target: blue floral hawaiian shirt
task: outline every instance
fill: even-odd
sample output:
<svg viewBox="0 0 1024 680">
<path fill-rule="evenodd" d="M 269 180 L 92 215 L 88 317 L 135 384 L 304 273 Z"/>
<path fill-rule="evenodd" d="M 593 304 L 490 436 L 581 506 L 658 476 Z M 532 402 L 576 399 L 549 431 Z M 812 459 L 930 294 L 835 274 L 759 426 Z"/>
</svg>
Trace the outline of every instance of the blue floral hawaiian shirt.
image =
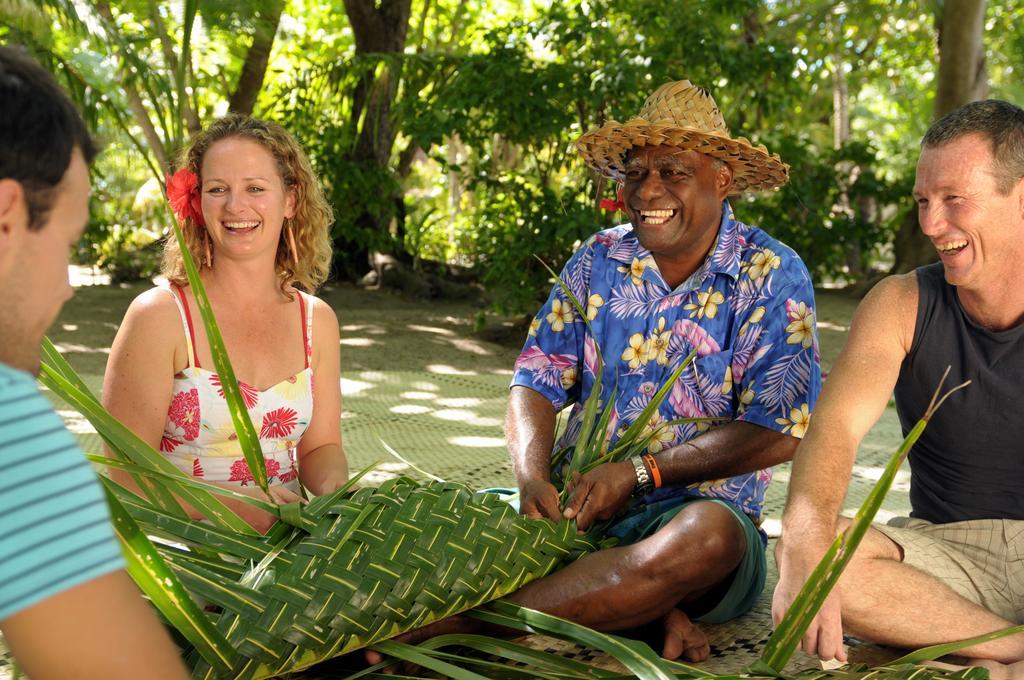
<svg viewBox="0 0 1024 680">
<path fill-rule="evenodd" d="M 597 347 L 603 355 L 602 396 L 617 391 L 608 433 L 611 446 L 640 413 L 676 367 L 695 349 L 695 361 L 687 367 L 644 430 L 652 453 L 681 444 L 709 428 L 708 423 L 671 423 L 685 417 L 723 417 L 752 423 L 800 438 L 804 434 L 821 385 L 812 282 L 800 256 L 762 230 L 736 220 L 726 200 L 717 242 L 700 268 L 674 291 L 664 282 L 651 253 L 640 244 L 629 223 L 594 234 L 569 260 L 560 276 L 585 308 L 592 334 L 558 284 L 531 325 L 525 347 L 516 362 L 512 384 L 528 387 L 547 397 L 558 411 L 572 404 L 569 420 L 555 450 L 573 444 L 581 428 L 584 401 L 594 388 Z M 724 479 L 709 480 L 684 487 L 663 487 L 642 499 L 649 504 L 676 496 L 704 496 L 731 501 L 758 523 L 771 470 L 762 470 Z"/>
</svg>

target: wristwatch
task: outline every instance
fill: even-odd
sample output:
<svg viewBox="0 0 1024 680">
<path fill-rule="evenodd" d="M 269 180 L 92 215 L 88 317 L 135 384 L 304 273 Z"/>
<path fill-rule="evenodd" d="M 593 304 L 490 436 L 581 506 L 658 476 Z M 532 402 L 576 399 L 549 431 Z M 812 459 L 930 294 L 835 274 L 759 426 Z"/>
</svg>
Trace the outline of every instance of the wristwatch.
<svg viewBox="0 0 1024 680">
<path fill-rule="evenodd" d="M 631 495 L 637 498 L 645 496 L 651 492 L 654 488 L 654 484 L 646 465 L 640 455 L 635 455 L 630 458 L 630 462 L 633 464 L 636 477 L 636 485 Z"/>
</svg>

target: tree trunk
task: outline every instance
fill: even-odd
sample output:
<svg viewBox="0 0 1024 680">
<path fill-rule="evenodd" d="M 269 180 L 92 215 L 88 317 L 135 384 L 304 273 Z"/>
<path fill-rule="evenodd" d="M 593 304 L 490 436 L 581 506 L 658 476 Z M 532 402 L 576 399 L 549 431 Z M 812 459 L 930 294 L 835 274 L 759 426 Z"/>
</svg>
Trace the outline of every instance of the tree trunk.
<svg viewBox="0 0 1024 680">
<path fill-rule="evenodd" d="M 168 73 L 174 73 L 179 66 L 178 61 L 178 54 L 161 15 L 156 0 L 151 0 L 148 5 L 152 27 L 159 39 L 163 55 L 165 67 Z M 193 134 L 202 128 L 196 112 L 191 102 L 186 99 L 183 106 L 188 130 Z"/>
<path fill-rule="evenodd" d="M 833 147 L 837 152 L 845 147 L 850 136 L 849 88 L 846 74 L 845 61 L 840 38 L 842 34 L 841 17 L 834 17 L 831 13 L 828 17 L 828 36 L 833 45 L 832 56 L 833 130 Z M 836 178 L 842 188 L 833 209 L 840 219 L 853 220 L 855 216 L 849 197 L 848 189 L 854 183 L 859 170 L 851 161 L 841 161 L 836 166 Z M 844 244 L 847 275 L 854 280 L 859 280 L 863 274 L 861 263 L 861 249 L 859 241 L 851 240 Z M 839 27 L 835 26 L 833 22 L 840 22 Z"/>
<path fill-rule="evenodd" d="M 155 129 L 127 63 L 127 59 L 122 56 L 121 60 L 122 76 L 122 85 L 130 108 L 135 121 L 139 126 L 156 159 L 160 169 L 165 177 L 170 175 L 171 166 L 164 143 Z M 97 11 L 107 23 L 105 30 L 114 30 L 108 27 L 116 27 L 116 21 L 110 6 L 107 2 L 97 2 L 95 6 Z M 111 40 L 111 45 L 116 45 L 115 41 Z"/>
<path fill-rule="evenodd" d="M 390 65 L 385 63 L 374 73 L 367 73 L 358 84 L 354 116 L 364 116 L 355 151 L 357 158 L 368 159 L 382 167 L 388 165 L 395 136 L 391 116 L 391 107 L 398 89 L 399 75 Z M 376 8 L 374 0 L 345 0 L 345 7 L 355 38 L 357 54 L 401 54 L 404 50 L 409 24 L 412 0 L 380 0 L 380 6 Z"/>
<path fill-rule="evenodd" d="M 946 0 L 937 17 L 939 56 L 939 63 L 933 121 L 960 106 L 987 96 L 988 84 L 983 41 L 985 8 L 985 0 Z M 916 210 L 911 210 L 902 222 L 894 243 L 895 261 L 890 273 L 904 273 L 937 260 L 936 252 L 929 241 L 920 231 Z"/>
<path fill-rule="evenodd" d="M 255 106 L 258 96 L 262 88 L 273 45 L 284 7 L 284 0 L 276 0 L 268 4 L 266 13 L 260 16 L 257 21 L 252 42 L 247 53 L 237 85 L 229 100 L 229 111 L 251 115 Z"/>
<path fill-rule="evenodd" d="M 391 109 L 398 90 L 402 70 L 383 60 L 378 68 L 368 71 L 357 84 L 353 95 L 352 116 L 353 124 L 360 124 L 351 157 L 356 163 L 376 169 L 388 169 L 396 135 Z M 411 0 L 344 0 L 344 5 L 355 39 L 357 55 L 369 54 L 400 55 L 404 52 L 410 22 Z M 338 271 L 352 272 L 361 268 L 364 272 L 368 266 L 378 270 L 374 263 L 379 260 L 363 245 L 347 242 L 336 242 Z M 391 196 L 395 210 L 386 214 L 363 214 L 356 218 L 357 224 L 381 233 L 390 234 L 392 220 L 397 220 L 396 229 L 400 236 L 402 229 L 401 195 Z M 394 256 L 402 257 L 401 238 L 388 236 Z"/>
<path fill-rule="evenodd" d="M 940 56 L 934 114 L 935 120 L 964 104 L 987 96 L 988 84 L 983 37 L 986 0 L 946 0 L 939 37 Z"/>
</svg>

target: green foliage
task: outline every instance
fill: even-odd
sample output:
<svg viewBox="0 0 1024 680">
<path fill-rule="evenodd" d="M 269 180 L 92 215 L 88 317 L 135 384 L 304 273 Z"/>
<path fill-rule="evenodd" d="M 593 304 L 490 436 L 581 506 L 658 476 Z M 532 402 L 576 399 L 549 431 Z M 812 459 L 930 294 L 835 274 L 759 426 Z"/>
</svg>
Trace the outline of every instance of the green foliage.
<svg viewBox="0 0 1024 680">
<path fill-rule="evenodd" d="M 865 270 L 882 256 L 878 246 L 889 242 L 902 216 L 902 211 L 882 210 L 882 206 L 905 205 L 909 209 L 909 187 L 905 181 L 889 182 L 875 174 L 878 163 L 873 148 L 861 142 L 850 143 L 838 150 L 817 148 L 807 139 L 780 135 L 767 143 L 791 165 L 791 180 L 786 186 L 772 194 L 746 197 L 733 203 L 737 218 L 744 222 L 762 227 L 791 247 L 800 255 L 816 280 L 844 277 L 844 269 Z"/>
<path fill-rule="evenodd" d="M 93 264 L 109 274 L 113 283 L 139 280 L 153 277 L 159 272 L 162 255 L 162 236 L 167 217 L 166 204 L 155 181 L 146 183 L 136 192 L 130 191 L 124 176 L 103 176 L 95 169 L 93 175 L 94 194 L 91 203 L 89 226 L 78 245 L 77 259 L 80 264 Z"/>
<path fill-rule="evenodd" d="M 493 180 L 480 181 L 475 188 L 482 201 L 475 214 L 465 215 L 462 220 L 473 220 L 475 228 L 469 233 L 467 252 L 477 253 L 476 265 L 483 283 L 490 292 L 495 305 L 500 311 L 511 312 L 534 308 L 538 294 L 544 297 L 549 286 L 550 276 L 538 263 L 534 256 L 550 262 L 558 262 L 599 226 L 594 208 L 577 196 L 560 194 L 549 188 L 536 186 L 524 178 L 510 174 Z"/>
<path fill-rule="evenodd" d="M 404 54 L 357 54 L 352 28 L 337 4 L 324 0 L 294 0 L 287 2 L 256 113 L 283 123 L 299 137 L 312 157 L 337 214 L 334 234 L 340 257 L 370 250 L 477 267 L 495 305 L 506 311 L 531 311 L 547 288 L 530 255 L 562 262 L 575 242 L 612 221 L 589 206 L 613 190 L 583 169 L 571 144 L 576 136 L 610 119 L 626 120 L 659 84 L 684 77 L 711 89 L 733 133 L 764 143 L 792 166 L 792 184 L 776 194 L 736 201 L 738 218 L 767 229 L 796 249 L 818 277 L 851 280 L 886 256 L 896 223 L 905 211 L 920 137 L 930 121 L 937 58 L 934 4 L 877 0 L 838 4 L 821 0 L 689 0 L 667 3 L 650 0 L 589 0 L 577 3 L 467 3 L 456 0 L 413 0 Z M 171 157 L 187 136 L 181 106 L 191 104 L 200 123 L 223 113 L 258 22 L 278 0 L 203 2 L 187 43 L 184 33 L 190 15 L 179 6 L 131 0 L 101 12 L 101 1 L 21 0 L 0 4 L 0 38 L 28 45 L 65 83 L 111 150 L 98 163 L 115 201 L 125 205 L 149 174 L 161 174 L 155 146 Z M 1015 70 L 1024 58 L 1024 7 L 989 2 L 985 37 L 992 96 L 1020 101 L 1024 94 Z M 383 166 L 355 153 L 364 126 L 362 77 L 388 72 L 396 86 L 389 123 L 397 134 L 390 161 Z M 94 211 L 91 240 L 100 244 L 112 234 L 165 228 L 163 222 L 122 220 L 106 208 Z M 137 89 L 159 141 L 144 137 L 126 96 Z M 89 251 L 110 267 L 125 259 L 109 244 Z M 836 100 L 844 87 L 849 131 L 837 130 Z M 347 262 L 340 273 L 358 276 L 366 263 Z"/>
</svg>

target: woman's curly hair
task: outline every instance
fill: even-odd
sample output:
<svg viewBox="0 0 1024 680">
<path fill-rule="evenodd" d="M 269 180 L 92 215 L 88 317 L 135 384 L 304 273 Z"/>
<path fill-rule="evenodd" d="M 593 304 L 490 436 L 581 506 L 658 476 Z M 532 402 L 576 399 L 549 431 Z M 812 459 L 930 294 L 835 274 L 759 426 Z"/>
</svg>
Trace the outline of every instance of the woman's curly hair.
<svg viewBox="0 0 1024 680">
<path fill-rule="evenodd" d="M 294 137 L 279 124 L 237 114 L 230 114 L 217 120 L 192 138 L 181 156 L 180 167 L 189 168 L 202 182 L 201 171 L 203 155 L 218 141 L 234 137 L 254 140 L 268 150 L 274 158 L 285 188 L 294 192 L 296 211 L 294 217 L 287 221 L 278 245 L 275 266 L 282 292 L 294 285 L 312 294 L 328 276 L 332 254 L 329 230 L 333 220 L 333 212 L 312 169 L 310 162 Z M 178 241 L 172 237 L 165 241 L 162 269 L 162 274 L 177 285 L 188 285 Z M 186 244 L 196 263 L 204 263 L 206 230 L 187 217 L 181 224 Z M 288 227 L 293 230 L 297 264 L 293 261 L 285 231 Z"/>
</svg>

